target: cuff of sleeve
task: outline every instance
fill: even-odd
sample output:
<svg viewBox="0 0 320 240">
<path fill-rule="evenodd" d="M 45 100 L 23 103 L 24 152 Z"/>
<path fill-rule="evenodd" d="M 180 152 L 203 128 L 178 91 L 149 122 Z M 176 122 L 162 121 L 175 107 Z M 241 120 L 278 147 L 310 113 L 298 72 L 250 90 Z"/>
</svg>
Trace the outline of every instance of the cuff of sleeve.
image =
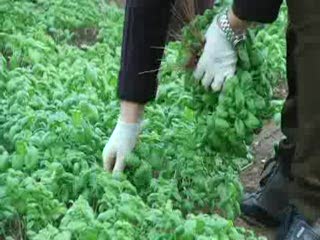
<svg viewBox="0 0 320 240">
<path fill-rule="evenodd" d="M 144 76 L 145 77 L 137 77 L 129 76 L 126 74 L 124 75 L 120 74 L 120 81 L 118 87 L 118 97 L 120 100 L 132 102 L 141 104 L 145 104 L 152 101 L 156 99 L 157 86 L 156 75 L 152 75 L 148 77 Z M 127 81 L 125 81 L 125 78 L 128 78 Z"/>
<path fill-rule="evenodd" d="M 131 96 L 118 94 L 118 98 L 122 101 L 126 101 L 136 103 L 145 105 L 146 104 L 155 100 L 155 97 L 145 98 L 138 97 L 133 95 Z"/>
<path fill-rule="evenodd" d="M 167 1 L 161 0 L 127 0 L 126 2 L 126 6 L 129 7 L 153 7 L 168 5 L 173 4 L 174 0 L 165 0 Z"/>
<path fill-rule="evenodd" d="M 242 1 L 234 1 L 232 8 L 233 11 L 236 16 L 240 19 L 246 21 L 253 22 L 266 23 L 270 23 L 274 22 L 277 18 L 279 9 L 281 2 L 277 1 L 268 0 L 263 3 L 252 3 L 252 0 L 244 0 Z M 270 2 L 276 2 L 272 4 Z"/>
</svg>

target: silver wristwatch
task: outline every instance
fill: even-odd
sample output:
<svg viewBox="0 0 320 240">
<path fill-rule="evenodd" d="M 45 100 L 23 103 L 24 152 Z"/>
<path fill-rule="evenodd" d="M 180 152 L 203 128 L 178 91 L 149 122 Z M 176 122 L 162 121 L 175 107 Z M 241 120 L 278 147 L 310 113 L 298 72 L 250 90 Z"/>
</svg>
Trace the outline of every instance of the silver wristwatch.
<svg viewBox="0 0 320 240">
<path fill-rule="evenodd" d="M 246 32 L 235 32 L 231 27 L 230 20 L 229 22 L 228 10 L 226 10 L 226 11 L 219 15 L 217 19 L 218 24 L 221 29 L 225 34 L 228 41 L 229 41 L 235 48 L 237 44 L 245 40 L 246 36 Z"/>
</svg>

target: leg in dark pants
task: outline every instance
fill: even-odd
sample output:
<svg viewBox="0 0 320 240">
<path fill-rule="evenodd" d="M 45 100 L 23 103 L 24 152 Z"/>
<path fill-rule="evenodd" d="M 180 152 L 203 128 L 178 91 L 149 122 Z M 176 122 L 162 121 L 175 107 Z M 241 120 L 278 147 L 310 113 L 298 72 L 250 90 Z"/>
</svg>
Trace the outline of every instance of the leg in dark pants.
<svg viewBox="0 0 320 240">
<path fill-rule="evenodd" d="M 319 92 L 320 86 L 320 66 L 319 62 L 320 56 L 320 30 L 319 26 L 320 20 L 320 2 L 316 0 L 304 1 L 293 0 L 288 2 L 289 10 L 289 14 L 291 21 L 290 27 L 295 34 L 296 43 L 292 51 L 292 58 L 295 74 L 297 91 L 294 103 L 297 118 L 296 121 L 299 124 L 290 125 L 288 129 L 297 127 L 294 134 L 296 145 L 295 155 L 291 164 L 292 181 L 290 183 L 290 199 L 302 214 L 311 222 L 320 217 L 320 96 Z"/>
<path fill-rule="evenodd" d="M 319 141 L 320 135 L 320 95 L 318 91 L 320 87 L 319 81 L 320 75 L 319 58 L 320 60 L 320 2 L 317 0 L 301 1 L 297 0 L 289 0 L 288 4 L 290 24 L 289 27 L 289 36 L 293 38 L 289 45 L 288 72 L 295 81 L 295 93 L 291 99 L 291 103 L 287 100 L 287 104 L 291 104 L 291 115 L 289 110 L 284 117 L 283 131 L 294 141 L 295 149 L 289 169 L 289 201 L 293 204 L 294 208 L 288 208 L 278 232 L 277 240 L 290 240 L 301 239 L 320 240 L 320 228 L 316 222 L 320 217 L 320 145 Z M 293 118 L 295 122 L 290 122 Z"/>
<path fill-rule="evenodd" d="M 286 137 L 286 140 L 281 142 L 279 148 L 276 166 L 267 174 L 268 180 L 263 179 L 261 188 L 258 192 L 247 195 L 242 204 L 242 210 L 245 215 L 263 222 L 268 215 L 274 217 L 278 215 L 286 206 L 289 200 L 298 207 L 298 211 L 300 212 L 311 221 L 319 217 L 320 203 L 320 95 L 318 91 L 320 88 L 320 67 L 319 63 L 320 55 L 320 2 L 316 0 L 306 1 L 292 0 L 288 1 L 290 23 L 287 36 L 287 68 L 289 93 L 283 109 L 282 118 L 282 131 Z"/>
</svg>

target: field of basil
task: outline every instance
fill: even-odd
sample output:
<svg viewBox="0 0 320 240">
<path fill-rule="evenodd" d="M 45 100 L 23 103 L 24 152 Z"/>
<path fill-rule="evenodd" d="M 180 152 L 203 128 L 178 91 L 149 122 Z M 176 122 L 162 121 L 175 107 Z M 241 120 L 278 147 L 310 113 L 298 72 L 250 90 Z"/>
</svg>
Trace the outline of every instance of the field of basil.
<svg viewBox="0 0 320 240">
<path fill-rule="evenodd" d="M 250 149 L 254 134 L 262 127 L 264 120 L 271 118 L 280 111 L 282 102 L 274 98 L 273 90 L 285 76 L 285 38 L 286 12 L 285 5 L 277 22 L 269 26 L 260 26 L 249 32 L 248 39 L 239 49 L 239 63 L 237 75 L 228 81 L 224 95 L 213 94 L 204 90 L 193 81 L 191 71 L 184 67 L 187 58 L 201 55 L 203 33 L 219 10 L 226 5 L 220 0 L 214 10 L 210 10 L 185 27 L 181 41 L 168 43 L 159 76 L 160 85 L 157 100 L 148 105 L 142 134 L 136 150 L 127 160 L 127 169 L 124 175 L 115 178 L 102 169 L 101 152 L 116 123 L 119 110 L 116 89 L 119 68 L 124 11 L 105 0 L 0 0 L 0 239 L 66 240 L 139 239 L 202 240 L 206 239 L 221 240 L 264 239 L 250 231 L 234 225 L 234 221 L 240 214 L 239 204 L 243 191 L 239 178 L 240 171 L 252 161 Z"/>
</svg>

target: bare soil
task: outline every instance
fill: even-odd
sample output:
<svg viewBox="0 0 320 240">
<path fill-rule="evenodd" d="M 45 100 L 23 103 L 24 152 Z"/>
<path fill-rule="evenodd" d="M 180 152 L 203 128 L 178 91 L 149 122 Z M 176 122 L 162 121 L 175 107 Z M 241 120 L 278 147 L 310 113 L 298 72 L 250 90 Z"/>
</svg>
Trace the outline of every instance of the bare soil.
<svg viewBox="0 0 320 240">
<path fill-rule="evenodd" d="M 79 47 L 80 48 L 84 48 L 82 47 L 94 45 L 97 41 L 99 30 L 95 28 L 80 28 L 82 29 L 77 29 L 73 31 L 74 35 L 73 40 L 75 45 Z"/>
<path fill-rule="evenodd" d="M 258 188 L 259 183 L 260 175 L 263 169 L 263 167 L 267 160 L 268 160 L 274 156 L 274 147 L 283 137 L 279 126 L 278 126 L 272 121 L 267 122 L 262 130 L 256 137 L 254 141 L 252 146 L 254 155 L 254 164 L 244 171 L 241 176 L 241 180 L 244 186 L 247 191 L 252 191 Z"/>
</svg>

